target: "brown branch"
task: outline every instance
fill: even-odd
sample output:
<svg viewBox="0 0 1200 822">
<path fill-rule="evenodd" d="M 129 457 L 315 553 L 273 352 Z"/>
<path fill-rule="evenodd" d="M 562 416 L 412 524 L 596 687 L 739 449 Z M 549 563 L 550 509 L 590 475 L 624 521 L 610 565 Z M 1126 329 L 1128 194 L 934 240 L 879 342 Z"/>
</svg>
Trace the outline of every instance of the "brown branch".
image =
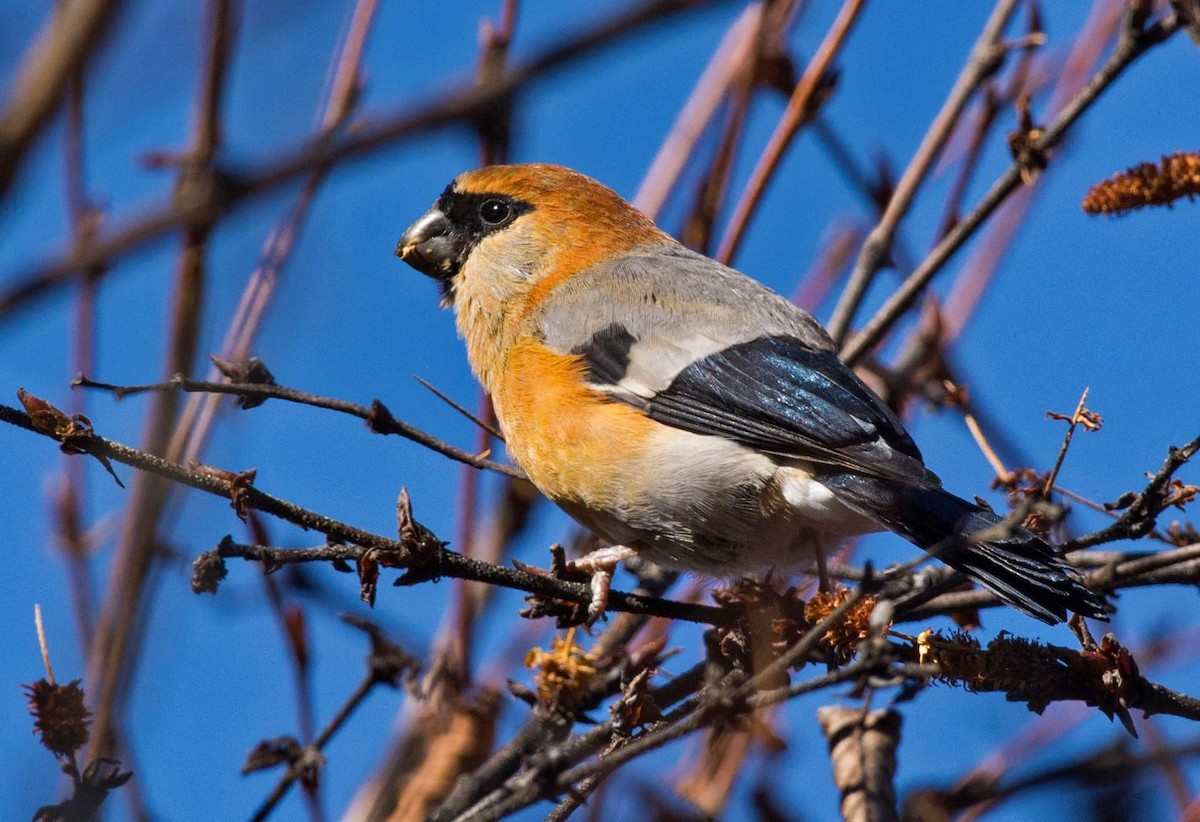
<svg viewBox="0 0 1200 822">
<path fill-rule="evenodd" d="M 536 800 L 541 785 L 532 784 L 552 762 L 563 768 L 569 763 L 578 762 L 609 747 L 617 730 L 617 721 L 612 718 L 568 739 L 571 719 L 538 703 L 525 726 L 512 743 L 499 751 L 475 774 L 466 776 L 432 817 L 431 822 L 474 821 L 483 810 L 493 815 L 496 804 L 510 803 L 514 809 L 525 806 Z M 683 704 L 666 715 L 669 720 L 694 710 L 699 704 L 697 693 L 706 682 L 707 664 L 700 663 L 651 690 L 649 701 L 663 711 L 683 700 Z M 531 799 L 529 794 L 531 787 L 535 795 Z"/>
<path fill-rule="evenodd" d="M 759 20 L 757 35 L 752 42 L 756 46 L 746 55 L 730 89 L 720 136 L 707 167 L 701 175 L 699 185 L 690 209 L 678 234 L 678 239 L 684 244 L 705 254 L 710 253 L 715 222 L 725 202 L 738 148 L 750 110 L 756 84 L 756 67 L 762 55 L 764 30 L 769 24 L 765 18 Z"/>
<path fill-rule="evenodd" d="M 1088 410 L 1085 405 L 1090 389 L 1086 387 L 1082 392 L 1075 411 L 1069 418 L 1056 414 L 1047 414 L 1050 418 L 1063 419 L 1069 424 L 1054 464 L 1041 489 L 1040 498 L 1048 499 L 1063 465 L 1077 427 L 1082 424 L 1089 430 L 1097 430 L 1100 424 L 1099 417 Z"/>
<path fill-rule="evenodd" d="M 335 411 L 357 417 L 366 422 L 373 433 L 398 435 L 473 468 L 491 470 L 518 479 L 525 479 L 524 473 L 514 466 L 477 456 L 440 440 L 397 418 L 377 399 L 368 407 L 341 400 L 311 394 L 275 384 L 255 383 L 219 383 L 192 379 L 178 375 L 168 382 L 133 386 L 120 386 L 94 381 L 81 375 L 72 382 L 74 386 L 108 391 L 118 398 L 149 392 L 175 392 L 224 394 L 261 402 L 271 398 Z"/>
<path fill-rule="evenodd" d="M 834 780 L 841 795 L 841 817 L 846 822 L 889 822 L 897 819 L 895 790 L 893 781 L 897 765 L 896 751 L 900 741 L 901 715 L 890 708 L 866 712 L 862 709 L 843 706 L 824 706 L 817 710 L 818 721 L 826 738 L 833 766 Z"/>
<path fill-rule="evenodd" d="M 763 11 L 762 4 L 751 4 L 740 14 L 726 32 L 655 156 L 632 201 L 635 206 L 652 219 L 657 218 L 705 130 L 755 50 Z"/>
<path fill-rule="evenodd" d="M 849 329 L 851 321 L 876 273 L 886 262 L 898 227 L 937 158 L 941 153 L 968 103 L 985 80 L 997 71 L 1009 50 L 1002 42 L 1003 33 L 1020 0 L 999 0 L 974 46 L 966 63 L 900 179 L 878 223 L 867 236 L 845 289 L 830 319 L 828 329 L 835 342 L 841 345 Z"/>
<path fill-rule="evenodd" d="M 322 547 L 301 549 L 239 544 L 228 538 L 197 559 L 192 587 L 208 593 L 223 576 L 218 562 L 228 557 L 263 563 L 268 570 L 290 564 L 318 562 L 335 564 L 361 561 L 371 551 L 386 560 L 386 566 L 410 571 L 397 581 L 396 585 L 408 585 L 447 577 L 499 586 L 547 598 L 564 600 L 585 605 L 592 599 L 589 586 L 477 560 L 442 547 L 427 551 L 428 543 L 437 541 L 420 525 L 427 537 L 414 547 L 411 540 L 393 540 L 362 530 L 250 489 L 246 500 L 247 506 L 328 536 L 333 543 Z M 633 593 L 613 591 L 610 595 L 608 611 L 626 612 L 711 625 L 730 625 L 739 617 L 736 609 L 686 603 Z M 210 492 L 225 497 L 218 488 Z"/>
<path fill-rule="evenodd" d="M 292 151 L 265 166 L 249 170 L 223 169 L 212 181 L 210 189 L 181 191 L 167 203 L 157 203 L 83 247 L 75 248 L 62 257 L 15 278 L 15 282 L 0 294 L 0 318 L 20 309 L 27 309 L 77 277 L 80 272 L 140 247 L 181 226 L 224 214 L 319 168 L 347 160 L 360 159 L 397 141 L 489 116 L 495 108 L 526 85 L 672 15 L 713 4 L 720 0 L 649 0 L 546 49 L 486 87 L 469 84 L 453 93 L 441 93 L 435 101 L 400 111 L 373 123 L 367 123 L 338 139 L 319 139 Z"/>
<path fill-rule="evenodd" d="M 544 795 L 570 791 L 577 785 L 596 777 L 603 778 L 632 759 L 713 724 L 729 722 L 736 716 L 840 683 L 855 680 L 869 673 L 880 673 L 891 665 L 888 657 L 867 653 L 851 663 L 820 676 L 791 685 L 761 690 L 777 680 L 780 673 L 808 656 L 827 633 L 841 622 L 860 599 L 862 593 L 855 593 L 810 629 L 787 651 L 758 673 L 749 678 L 735 670 L 704 692 L 685 701 L 644 732 L 626 740 L 621 740 L 600 756 L 588 762 L 579 761 L 612 739 L 612 729 L 602 726 L 564 744 L 527 770 L 509 780 L 507 788 L 496 791 L 456 817 L 460 820 L 497 820 L 527 806 Z"/>
<path fill-rule="evenodd" d="M 1150 552 L 1092 551 L 1079 551 L 1070 556 L 1071 563 L 1080 568 L 1108 569 L 1114 579 L 1126 579 L 1140 576 L 1149 572 L 1178 566 L 1182 563 L 1189 563 L 1200 558 L 1200 543 L 1165 550 Z"/>
<path fill-rule="evenodd" d="M 953 227 L 876 313 L 862 330 L 843 345 L 841 355 L 846 362 L 854 364 L 880 341 L 898 319 L 915 304 L 916 299 L 946 262 L 978 229 L 984 222 L 1022 183 L 1023 163 L 1017 159 L 995 182 L 975 208 Z M 1136 25 L 1135 15 L 1131 12 L 1115 49 L 1106 62 L 1063 109 L 1052 124 L 1032 142 L 1031 150 L 1043 156 L 1061 143 L 1074 124 L 1130 65 L 1152 48 L 1166 41 L 1180 29 L 1179 17 L 1171 16 L 1147 28 Z"/>
<path fill-rule="evenodd" d="M 509 815 L 537 801 L 546 791 L 563 792 L 571 790 L 573 786 L 594 776 L 603 776 L 638 757 L 723 719 L 721 710 L 698 710 L 706 702 L 702 699 L 685 703 L 659 724 L 606 754 L 557 773 L 529 773 L 516 790 L 507 794 L 505 798 L 489 803 L 485 800 L 457 818 L 491 822 Z M 878 667 L 877 662 L 857 660 L 837 669 L 788 687 L 761 693 L 750 700 L 751 706 L 758 707 L 854 680 Z M 719 691 L 709 697 L 718 701 L 721 695 Z"/>
<path fill-rule="evenodd" d="M 971 774 L 952 789 L 920 789 L 909 794 L 904 801 L 905 819 L 937 818 L 959 818 L 960 812 L 969 809 L 984 810 L 1020 794 L 1064 782 L 1074 782 L 1087 786 L 1110 785 L 1116 780 L 1131 778 L 1142 771 L 1166 762 L 1174 763 L 1200 755 L 1200 742 L 1192 742 L 1137 754 L 1129 753 L 1126 740 L 1120 740 L 1068 764 L 1052 766 L 1001 785 L 999 774 Z"/>
<path fill-rule="evenodd" d="M 1063 546 L 1064 551 L 1072 551 L 1122 539 L 1138 539 L 1152 531 L 1169 498 L 1171 481 L 1176 471 L 1190 460 L 1200 449 L 1200 436 L 1184 446 L 1179 448 L 1172 446 L 1165 461 L 1145 489 L 1132 500 L 1120 518 L 1104 529 L 1072 540 Z"/>
<path fill-rule="evenodd" d="M 0 112 L 0 198 L 6 193 L 15 178 L 23 156 L 65 97 L 72 77 L 85 65 L 103 41 L 105 32 L 121 4 L 116 0 L 77 0 L 55 8 L 27 53 Z"/>
<path fill-rule="evenodd" d="M 717 259 L 729 264 L 735 255 L 750 221 L 786 150 L 799 130 L 813 115 L 819 91 L 836 56 L 843 46 L 864 5 L 866 0 L 844 0 L 842 7 L 813 58 L 806 67 L 790 98 L 787 106 L 759 159 L 735 209 L 716 255 Z"/>
<path fill-rule="evenodd" d="M 247 508 L 258 510 L 308 530 L 319 532 L 337 543 L 350 544 L 329 546 L 320 554 L 295 561 L 331 561 L 361 557 L 361 550 L 374 548 L 405 564 L 394 567 L 420 567 L 428 578 L 451 577 L 490 583 L 546 597 L 586 604 L 591 600 L 590 586 L 481 562 L 439 547 L 430 556 L 419 560 L 413 552 L 438 541 L 424 526 L 416 525 L 421 545 L 382 537 L 266 494 L 251 485 L 238 486 L 236 476 L 221 471 L 191 469 L 90 433 L 70 441 L 75 452 L 95 455 L 145 471 L 186 486 L 230 500 L 236 493 Z M 716 625 L 730 624 L 737 616 L 736 609 L 682 603 L 620 592 L 611 592 L 608 609 Z M 227 549 L 249 558 L 281 563 L 294 561 L 287 550 L 235 545 Z M 55 436 L 38 427 L 27 414 L 0 404 L 0 421 L 49 437 Z"/>
<path fill-rule="evenodd" d="M 1010 75 L 1003 93 L 997 91 L 993 82 L 985 83 L 983 96 L 959 171 L 946 199 L 937 239 L 941 238 L 957 222 L 968 187 L 979 165 L 986 139 L 996 124 L 1003 104 L 1014 104 L 1022 94 L 1029 91 L 1030 79 L 1033 72 L 1035 51 L 1046 43 L 1047 38 L 1043 29 L 1040 11 L 1036 2 L 1029 2 L 1026 18 L 1026 32 L 1024 38 L 1011 46 L 1021 50 L 1020 59 Z"/>
<path fill-rule="evenodd" d="M 110 749 L 118 704 L 133 674 L 131 660 L 137 657 L 135 646 L 142 634 L 136 628 L 157 546 L 157 527 L 171 487 L 157 477 L 139 473 L 134 486 L 99 622 L 87 670 L 95 701 L 95 719 L 92 750 L 102 756 Z M 179 192 L 212 188 L 213 162 L 221 140 L 220 112 L 235 33 L 233 0 L 210 0 L 205 9 L 208 20 L 205 65 L 198 93 L 197 115 L 187 156 L 182 159 L 177 186 Z M 166 373 L 190 371 L 196 352 L 206 276 L 207 242 L 215 222 L 215 215 L 204 215 L 186 226 L 176 279 L 172 292 L 171 324 L 166 353 Z M 167 453 L 178 410 L 178 395 L 164 392 L 156 396 L 146 420 L 143 450 L 154 455 Z"/>
<path fill-rule="evenodd" d="M 1046 174 L 1032 174 L 1033 182 L 1026 185 L 1009 200 L 998 220 L 994 221 L 967 261 L 961 266 L 945 302 L 947 307 L 946 340 L 952 341 L 958 338 L 969 321 L 1018 231 L 1029 214 L 1036 196 L 1045 186 Z M 1124 3 L 1097 3 L 1071 48 L 1063 66 L 1044 66 L 1041 73 L 1053 75 L 1055 80 L 1047 110 L 1056 114 L 1083 86 L 1120 33 L 1124 19 Z M 1022 70 L 1029 63 L 1026 51 L 1004 94 L 1005 103 L 1014 105 L 1023 121 L 1030 97 L 1038 94 L 1047 77 L 1031 83 L 1022 75 L 1030 72 Z M 1024 140 L 1025 126 L 1023 122 L 1016 134 Z M 1031 29 L 1026 38 L 1038 35 L 1038 29 Z M 1031 158 L 1040 162 L 1040 155 L 1032 154 Z M 1030 14 L 1031 26 L 1037 15 Z"/>
<path fill-rule="evenodd" d="M 328 164 L 315 168 L 289 210 L 267 237 L 258 265 L 249 278 L 220 350 L 223 358 L 240 361 L 249 358 L 251 345 L 262 325 L 266 312 L 278 289 L 280 277 L 303 227 L 312 202 L 331 169 Z M 359 0 L 334 67 L 332 89 L 322 117 L 318 139 L 330 137 L 343 126 L 354 110 L 361 84 L 361 58 L 377 7 L 377 0 Z M 184 461 L 200 457 L 218 407 L 219 396 L 194 396 L 186 403 L 172 437 L 171 450 Z M 214 367 L 209 374 L 209 380 L 215 380 L 220 372 Z"/>
<path fill-rule="evenodd" d="M 996 123 L 1001 110 L 1001 102 L 993 83 L 984 83 L 983 93 L 969 138 L 968 144 L 953 183 L 944 203 L 942 216 L 936 238 L 944 237 L 957 221 L 970 184 L 979 166 L 986 140 Z"/>
<path fill-rule="evenodd" d="M 439 822 L 457 817 L 516 773 L 528 756 L 553 744 L 563 744 L 564 748 L 574 746 L 572 758 L 586 756 L 603 748 L 615 730 L 617 720 L 611 719 L 564 744 L 571 721 L 560 712 L 537 701 L 525 724 L 512 736 L 510 741 L 472 773 L 463 775 L 433 816 L 434 822 Z M 630 656 L 623 649 L 649 619 L 644 615 L 626 613 L 615 617 L 592 646 L 591 654 L 601 657 L 612 655 L 618 658 Z M 658 709 L 665 709 L 697 690 L 702 683 L 705 666 L 701 664 L 651 690 L 651 700 Z M 659 574 L 652 580 L 641 578 L 639 588 L 651 595 L 661 595 L 670 585 L 675 575 Z M 613 695 L 613 687 L 597 689 L 596 702 Z M 566 811 L 569 798 L 558 806 Z M 596 778 L 591 785 L 599 785 L 602 781 Z"/>
<path fill-rule="evenodd" d="M 405 680 L 410 683 L 420 665 L 419 661 L 386 638 L 378 627 L 366 620 L 349 615 L 342 615 L 342 620 L 366 632 L 371 639 L 371 650 L 367 657 L 367 671 L 359 684 L 314 740 L 303 747 L 297 746 L 289 752 L 286 759 L 288 767 L 272 791 L 251 817 L 256 822 L 264 821 L 284 797 L 292 785 L 299 780 L 311 789 L 318 783 L 316 772 L 324 763 L 323 750 L 354 712 L 377 687 L 386 686 L 397 690 Z M 243 773 L 263 767 L 251 765 L 257 752 L 270 744 L 264 742 L 251 756 Z M 277 764 L 274 757 L 269 757 L 268 764 Z"/>
<path fill-rule="evenodd" d="M 63 485 L 54 493 L 59 547 L 65 558 L 73 609 L 81 648 L 85 657 L 90 651 L 95 619 L 95 590 L 89 574 L 88 557 L 93 547 L 85 526 L 88 490 L 85 465 L 82 461 L 68 460 Z M 64 190 L 68 216 L 75 238 L 90 238 L 98 228 L 102 217 L 88 196 L 85 168 L 84 116 L 84 66 L 78 65 L 69 80 L 64 151 Z M 90 371 L 94 360 L 96 336 L 96 281 L 102 275 L 98 269 L 86 271 L 81 280 L 72 325 L 71 359 L 73 371 Z M 71 411 L 85 414 L 86 403 L 80 398 Z"/>
</svg>

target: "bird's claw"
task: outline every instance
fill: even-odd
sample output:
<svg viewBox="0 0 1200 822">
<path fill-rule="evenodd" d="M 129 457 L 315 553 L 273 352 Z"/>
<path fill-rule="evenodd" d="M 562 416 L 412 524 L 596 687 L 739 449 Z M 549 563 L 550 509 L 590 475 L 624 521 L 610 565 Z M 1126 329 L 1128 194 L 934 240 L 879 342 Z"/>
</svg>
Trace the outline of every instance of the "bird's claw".
<svg viewBox="0 0 1200 822">
<path fill-rule="evenodd" d="M 513 559 L 514 565 L 519 569 L 533 574 L 588 584 L 591 596 L 583 623 L 590 626 L 603 616 L 607 608 L 613 573 L 620 562 L 635 555 L 633 549 L 619 545 L 598 549 L 572 561 L 567 561 L 561 545 L 552 547 L 552 562 L 549 570 L 538 568 Z M 541 608 L 532 609 L 525 615 L 532 616 L 557 614 L 561 624 L 566 614 L 559 608 L 549 608 L 544 601 Z M 580 624 L 577 610 L 576 615 L 565 624 Z M 582 608 L 582 603 L 574 603 L 575 608 Z"/>
<path fill-rule="evenodd" d="M 613 573 L 620 562 L 635 555 L 635 551 L 627 546 L 617 545 L 597 549 L 578 559 L 570 562 L 568 566 L 571 570 L 588 575 L 592 601 L 588 604 L 586 624 L 591 626 L 606 612 L 611 586 Z"/>
</svg>

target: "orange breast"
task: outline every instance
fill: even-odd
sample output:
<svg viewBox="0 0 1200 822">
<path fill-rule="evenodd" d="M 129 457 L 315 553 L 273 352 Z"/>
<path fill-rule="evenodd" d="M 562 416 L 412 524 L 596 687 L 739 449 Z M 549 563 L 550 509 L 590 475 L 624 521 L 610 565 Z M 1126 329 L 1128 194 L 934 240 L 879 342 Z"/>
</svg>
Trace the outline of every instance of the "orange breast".
<svg viewBox="0 0 1200 822">
<path fill-rule="evenodd" d="M 643 448 L 655 425 L 632 407 L 611 400 L 584 385 L 585 367 L 578 356 L 559 354 L 534 341 L 525 340 L 514 345 L 508 355 L 493 398 L 512 458 L 527 472 L 536 486 L 552 500 L 583 503 L 586 507 L 607 507 L 637 481 L 630 473 L 643 454 Z"/>
</svg>

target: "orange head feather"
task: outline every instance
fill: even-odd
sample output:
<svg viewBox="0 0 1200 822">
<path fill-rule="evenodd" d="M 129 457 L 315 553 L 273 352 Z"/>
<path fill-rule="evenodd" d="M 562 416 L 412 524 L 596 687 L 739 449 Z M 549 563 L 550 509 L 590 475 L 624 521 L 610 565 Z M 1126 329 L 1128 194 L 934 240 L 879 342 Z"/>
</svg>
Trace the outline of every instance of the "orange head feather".
<svg viewBox="0 0 1200 822">
<path fill-rule="evenodd" d="M 431 211 L 411 226 L 400 242 L 398 253 L 418 269 L 442 281 L 447 301 L 453 304 L 473 368 L 488 389 L 495 391 L 494 382 L 514 341 L 529 333 L 528 321 L 548 294 L 559 284 L 591 266 L 650 243 L 675 242 L 611 189 L 571 169 L 547 164 L 489 166 L 464 173 L 451 183 Z"/>
</svg>

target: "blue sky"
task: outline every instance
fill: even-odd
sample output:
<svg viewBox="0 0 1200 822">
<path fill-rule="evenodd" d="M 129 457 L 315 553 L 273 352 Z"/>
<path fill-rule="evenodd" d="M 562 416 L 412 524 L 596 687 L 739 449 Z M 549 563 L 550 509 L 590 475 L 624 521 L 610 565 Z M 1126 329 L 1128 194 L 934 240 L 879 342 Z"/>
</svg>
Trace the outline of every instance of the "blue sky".
<svg viewBox="0 0 1200 822">
<path fill-rule="evenodd" d="M 1113 500 L 1158 466 L 1167 449 L 1199 434 L 1195 290 L 1200 211 L 1190 204 L 1114 219 L 1090 219 L 1078 207 L 1088 185 L 1122 168 L 1196 146 L 1198 49 L 1181 35 L 1134 66 L 1092 110 L 1059 155 L 993 285 L 953 353 L 971 389 L 1041 470 L 1052 464 L 1063 432 L 1044 412 L 1070 412 L 1085 386 L 1105 428 L 1076 439 L 1060 481 L 1091 499 Z M 398 236 L 457 173 L 478 163 L 478 143 L 466 129 L 446 129 L 390 147 L 336 170 L 318 195 L 256 349 L 282 384 L 365 403 L 378 396 L 399 417 L 466 448 L 476 439 L 473 428 L 411 379 L 415 373 L 472 406 L 477 392 L 449 314 L 437 308 L 435 286 L 391 256 Z M 257 740 L 295 731 L 294 695 L 282 644 L 254 568 L 236 563 L 216 598 L 188 591 L 189 560 L 227 534 L 245 535 L 225 501 L 188 494 L 164 536 L 177 559 L 160 567 L 130 712 L 136 771 L 149 807 L 165 819 L 243 818 L 269 792 L 275 776 L 239 777 L 236 769 Z M 631 198 L 684 100 L 740 5 L 726 2 L 633 37 L 534 85 L 520 96 L 511 158 L 572 165 Z M 399 439 L 372 437 L 354 419 L 273 402 L 251 412 L 222 415 L 204 461 L 230 469 L 256 468 L 262 489 L 368 529 L 390 534 L 397 490 L 408 487 L 419 518 L 446 539 L 454 533 L 459 466 Z M 42 676 L 32 625 L 33 603 L 41 602 L 59 679 L 83 673 L 61 559 L 52 545 L 50 495 L 65 460 L 51 442 L 0 427 L 5 486 L 0 502 L 0 616 L 8 627 L 0 652 L 0 739 L 0 805 L 27 815 L 56 796 L 56 765 L 33 737 L 18 685 Z M 202 25 L 201 3 L 129 2 L 90 73 L 86 124 L 87 186 L 114 221 L 168 195 L 173 173 L 143 167 L 146 151 L 183 148 L 189 135 Z M 931 3 L 870 5 L 839 60 L 840 83 L 824 113 L 864 165 L 880 155 L 902 169 L 934 115 L 989 11 L 987 4 Z M 332 54 L 350 18 L 350 2 L 245 2 L 224 115 L 226 160 L 247 166 L 277 156 L 309 137 L 323 105 Z M 366 51 L 363 120 L 438 96 L 472 77 L 480 19 L 497 15 L 497 0 L 383 2 Z M 789 151 L 736 260 L 737 268 L 788 294 L 807 270 L 833 220 L 867 218 L 866 207 L 807 133 Z M 179 244 L 172 236 L 120 261 L 102 285 L 95 377 L 119 383 L 150 382 L 161 373 L 165 310 Z M 907 705 L 898 789 L 956 778 L 1034 716 L 1002 699 L 936 687 Z M 62 122 L 56 122 L 36 146 L 0 214 L 0 288 L 60 247 L 70 236 L 62 199 Z M 65 292 L 0 325 L 0 391 L 11 405 L 18 386 L 69 407 L 71 296 Z M 295 195 L 294 187 L 257 200 L 223 223 L 213 239 L 200 351 L 215 351 L 265 237 Z M 365 644 L 331 612 L 361 609 L 353 577 L 312 569 L 338 608 L 310 608 L 317 724 L 330 716 L 358 681 Z M 835 697 L 827 693 L 789 706 L 781 722 L 794 744 L 780 759 L 748 769 L 778 773 L 780 794 L 806 819 L 834 818 L 835 801 L 813 710 Z M 382 691 L 371 698 L 329 748 L 323 803 L 334 818 L 377 760 L 403 711 L 403 698 Z M 916 407 L 910 426 L 929 463 L 955 492 L 988 496 L 989 468 L 957 419 Z M 381 591 L 373 616 L 413 653 L 425 653 L 450 589 L 444 584 Z M 1194 590 L 1126 592 L 1114 628 L 1131 648 L 1192 624 Z M 520 3 L 515 60 L 625 4 L 530 1 Z M 126 495 L 95 466 L 89 469 L 89 517 L 101 539 L 91 579 L 103 591 Z M 0 75 L 5 87 L 44 14 L 45 2 L 0 0 Z M 100 434 L 135 445 L 149 402 L 90 395 L 86 409 Z M 920 255 L 927 249 L 954 175 L 942 172 L 923 192 L 904 228 L 905 242 Z M 1028 769 L 1093 747 L 1121 732 L 1096 712 L 1083 712 L 1078 726 L 1024 764 Z M 762 95 L 753 110 L 734 177 L 739 190 L 782 109 L 783 99 Z M 506 649 L 520 596 L 499 596 L 477 661 L 483 669 Z M 1055 65 L 1085 17 L 1085 4 L 1056 4 L 1042 9 Z M 540 564 L 548 544 L 570 533 L 567 518 L 544 505 L 517 555 Z M 982 637 L 1005 629 L 1071 646 L 1066 628 L 1047 629 L 1013 612 L 992 611 Z M 790 40 L 797 56 L 811 54 L 838 5 L 819 0 Z M 1195 692 L 1197 661 L 1189 658 L 1148 672 L 1167 686 Z M 1006 149 L 993 140 L 967 201 L 973 203 L 1007 163 Z M 865 553 L 881 564 L 913 555 L 897 537 L 867 540 Z M 271 533 L 280 545 L 312 545 L 313 537 L 272 522 Z M 858 319 L 864 321 L 897 281 L 885 272 Z M 1050 728 L 1074 722 L 1074 706 L 1053 706 L 1044 720 Z M 938 278 L 943 294 L 973 250 L 968 246 Z M 1188 738 L 1184 722 L 1166 718 L 1157 726 L 1170 740 Z M 1068 798 L 1036 796 L 1041 812 L 1066 812 Z M 681 773 L 676 753 L 653 761 L 668 778 Z M 694 660 L 699 637 L 682 630 L 676 640 Z M 626 786 L 655 778 L 641 769 L 617 778 Z M 1078 530 L 1102 525 L 1098 516 L 1077 512 Z M 276 818 L 296 818 L 303 806 L 293 797 Z M 994 818 L 1020 819 L 1030 806 L 1016 804 Z M 512 702 L 503 727 L 512 728 L 525 709 Z M 679 207 L 668 210 L 664 228 L 677 230 Z M 126 806 L 114 796 L 111 818 L 122 819 Z M 1014 128 L 1014 114 L 1005 110 L 1001 133 Z"/>
</svg>

